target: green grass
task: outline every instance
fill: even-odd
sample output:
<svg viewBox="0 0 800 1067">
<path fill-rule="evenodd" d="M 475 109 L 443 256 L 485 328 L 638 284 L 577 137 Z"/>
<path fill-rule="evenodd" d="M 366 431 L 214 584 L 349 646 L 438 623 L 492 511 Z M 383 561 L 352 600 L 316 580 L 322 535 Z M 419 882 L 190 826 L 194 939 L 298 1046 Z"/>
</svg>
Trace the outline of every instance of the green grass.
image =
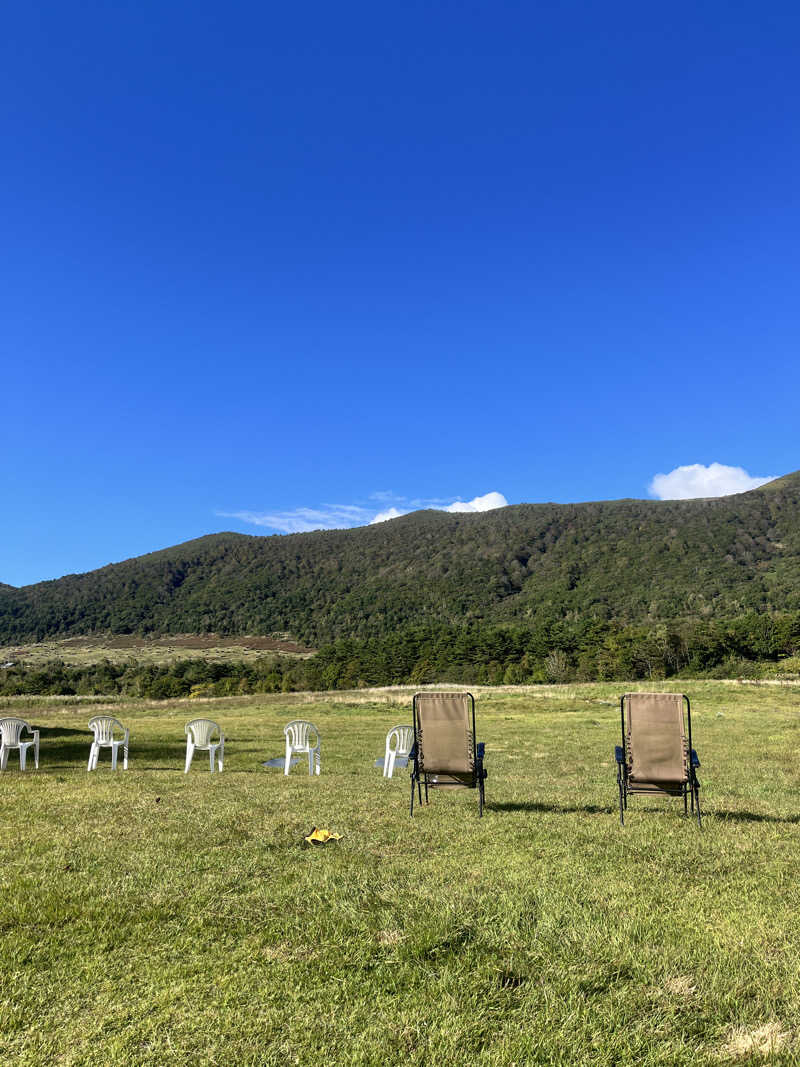
<svg viewBox="0 0 800 1067">
<path fill-rule="evenodd" d="M 612 747 L 619 741 L 618 684 L 479 692 L 478 737 L 487 742 L 487 813 L 479 821 L 475 792 L 433 793 L 430 804 L 409 820 L 407 771 L 387 783 L 373 766 L 390 726 L 409 719 L 409 694 L 237 698 L 208 702 L 113 702 L 132 733 L 130 771 L 112 776 L 106 750 L 98 772 L 87 776 L 88 720 L 98 701 L 5 699 L 3 714 L 14 708 L 42 730 L 41 769 L 22 776 L 14 766 L 0 778 L 0 1062 L 11 1064 L 649 1064 L 800 1063 L 800 699 L 800 688 L 688 682 L 706 815 L 702 831 L 681 816 L 680 802 L 632 799 L 625 829 L 618 827 Z M 282 724 L 294 717 L 311 717 L 322 733 L 322 776 L 311 780 L 299 765 L 288 779 L 259 763 L 282 752 Z M 183 776 L 183 723 L 201 713 L 219 720 L 227 735 L 225 774 L 210 776 L 202 753 Z M 302 838 L 315 824 L 343 834 L 339 843 L 309 849 Z"/>
</svg>

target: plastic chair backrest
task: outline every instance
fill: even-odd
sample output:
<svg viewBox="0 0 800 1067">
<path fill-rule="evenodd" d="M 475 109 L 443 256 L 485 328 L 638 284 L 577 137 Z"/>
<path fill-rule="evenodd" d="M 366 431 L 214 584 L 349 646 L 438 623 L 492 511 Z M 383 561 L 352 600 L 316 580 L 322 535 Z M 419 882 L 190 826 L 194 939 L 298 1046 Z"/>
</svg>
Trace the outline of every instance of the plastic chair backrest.
<svg viewBox="0 0 800 1067">
<path fill-rule="evenodd" d="M 413 742 L 413 727 L 410 725 L 400 725 L 395 727 L 387 734 L 386 744 L 390 749 L 394 747 L 396 755 L 401 756 L 407 756 L 411 749 Z M 396 743 L 392 746 L 392 740 Z"/>
<path fill-rule="evenodd" d="M 289 739 L 292 748 L 296 750 L 303 750 L 316 747 L 319 742 L 319 735 L 317 729 L 311 722 L 303 720 L 296 720 L 291 722 L 284 727 L 284 733 Z M 312 731 L 315 736 L 313 744 L 310 743 L 309 736 Z"/>
<path fill-rule="evenodd" d="M 19 718 L 11 717 L 0 720 L 0 733 L 2 736 L 2 742 L 5 746 L 12 747 L 18 746 L 20 742 L 20 736 L 23 729 L 26 729 L 29 733 L 33 732 L 27 722 Z"/>
<path fill-rule="evenodd" d="M 110 744 L 114 739 L 113 735 L 115 726 L 119 727 L 123 734 L 125 733 L 125 728 L 119 720 L 110 716 L 96 716 L 89 720 L 88 726 L 94 732 L 95 743 L 105 745 Z"/>
<path fill-rule="evenodd" d="M 201 718 L 192 721 L 186 724 L 185 731 L 187 735 L 191 732 L 194 745 L 198 748 L 206 747 L 211 743 L 211 739 L 215 731 L 221 735 L 221 730 L 217 723 L 209 719 Z"/>
</svg>

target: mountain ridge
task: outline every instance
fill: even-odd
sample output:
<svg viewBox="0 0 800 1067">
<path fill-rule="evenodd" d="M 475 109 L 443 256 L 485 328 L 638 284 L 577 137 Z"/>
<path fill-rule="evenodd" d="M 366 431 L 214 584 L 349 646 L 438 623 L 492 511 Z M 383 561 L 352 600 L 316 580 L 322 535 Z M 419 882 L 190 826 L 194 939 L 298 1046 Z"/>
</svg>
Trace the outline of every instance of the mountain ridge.
<svg viewBox="0 0 800 1067">
<path fill-rule="evenodd" d="M 532 624 L 580 616 L 631 623 L 686 618 L 726 618 L 748 611 L 800 611 L 800 470 L 747 492 L 724 497 L 672 501 L 626 499 L 565 504 L 519 504 L 481 513 L 417 511 L 383 523 L 349 529 L 265 536 L 222 531 L 89 571 L 17 588 L 0 585 L 0 642 L 95 633 L 288 633 L 309 645 L 346 638 L 366 638 L 413 624 Z"/>
</svg>

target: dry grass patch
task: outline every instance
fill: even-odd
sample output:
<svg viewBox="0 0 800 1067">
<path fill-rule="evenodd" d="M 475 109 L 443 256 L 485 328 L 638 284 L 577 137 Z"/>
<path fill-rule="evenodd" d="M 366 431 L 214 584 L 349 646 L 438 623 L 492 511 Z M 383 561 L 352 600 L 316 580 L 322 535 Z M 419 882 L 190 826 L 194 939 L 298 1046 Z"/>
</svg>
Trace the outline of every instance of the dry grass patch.
<svg viewBox="0 0 800 1067">
<path fill-rule="evenodd" d="M 719 1054 L 722 1059 L 739 1060 L 754 1056 L 769 1056 L 787 1051 L 793 1043 L 793 1035 L 791 1031 L 782 1028 L 780 1023 L 773 1021 L 756 1028 L 737 1028 L 733 1030 Z"/>
<path fill-rule="evenodd" d="M 680 975 L 666 979 L 664 986 L 664 990 L 668 993 L 675 996 L 688 997 L 693 995 L 696 991 L 697 987 L 692 977 L 685 975 Z"/>
</svg>

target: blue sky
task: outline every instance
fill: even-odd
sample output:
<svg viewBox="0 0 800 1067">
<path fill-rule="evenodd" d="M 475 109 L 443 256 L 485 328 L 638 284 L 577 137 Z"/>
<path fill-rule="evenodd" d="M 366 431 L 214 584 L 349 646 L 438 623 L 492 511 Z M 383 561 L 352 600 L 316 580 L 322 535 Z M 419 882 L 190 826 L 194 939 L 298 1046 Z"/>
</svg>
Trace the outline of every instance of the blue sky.
<svg viewBox="0 0 800 1067">
<path fill-rule="evenodd" d="M 380 513 L 501 497 L 509 503 L 647 497 L 656 477 L 689 466 L 677 489 L 724 491 L 800 468 L 797 443 L 798 339 L 800 7 L 787 3 L 437 3 L 141 3 L 17 4 L 6 10 L 0 57 L 4 255 L 0 259 L 3 487 L 0 520 L 0 580 L 17 585 L 79 572 L 225 528 L 252 533 L 369 521 Z M 710 464 L 744 468 L 734 480 Z"/>
</svg>

